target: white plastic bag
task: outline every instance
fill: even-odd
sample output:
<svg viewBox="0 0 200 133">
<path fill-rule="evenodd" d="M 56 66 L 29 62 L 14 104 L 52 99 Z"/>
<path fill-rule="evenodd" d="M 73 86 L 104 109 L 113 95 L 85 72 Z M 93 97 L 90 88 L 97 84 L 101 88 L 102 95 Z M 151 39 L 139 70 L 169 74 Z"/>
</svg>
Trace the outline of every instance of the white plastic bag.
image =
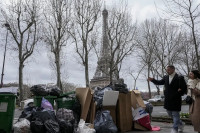
<svg viewBox="0 0 200 133">
<path fill-rule="evenodd" d="M 87 125 L 83 119 L 80 119 L 78 126 L 77 133 L 96 133 L 95 129 L 93 129 L 87 126 Z"/>
<path fill-rule="evenodd" d="M 138 107 L 138 108 L 134 110 L 132 107 L 132 112 L 133 120 L 135 121 L 149 115 L 142 107 Z"/>
<path fill-rule="evenodd" d="M 26 119 L 22 119 L 13 125 L 14 133 L 31 133 L 30 126 L 30 122 Z"/>
</svg>

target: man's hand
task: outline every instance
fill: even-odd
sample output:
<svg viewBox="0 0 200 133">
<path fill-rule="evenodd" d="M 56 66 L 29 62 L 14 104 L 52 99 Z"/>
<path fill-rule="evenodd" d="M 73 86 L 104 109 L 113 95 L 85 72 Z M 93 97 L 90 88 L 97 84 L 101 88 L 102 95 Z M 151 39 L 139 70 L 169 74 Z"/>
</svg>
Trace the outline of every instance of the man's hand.
<svg viewBox="0 0 200 133">
<path fill-rule="evenodd" d="M 148 77 L 147 81 L 151 81 L 155 78 Z"/>
</svg>

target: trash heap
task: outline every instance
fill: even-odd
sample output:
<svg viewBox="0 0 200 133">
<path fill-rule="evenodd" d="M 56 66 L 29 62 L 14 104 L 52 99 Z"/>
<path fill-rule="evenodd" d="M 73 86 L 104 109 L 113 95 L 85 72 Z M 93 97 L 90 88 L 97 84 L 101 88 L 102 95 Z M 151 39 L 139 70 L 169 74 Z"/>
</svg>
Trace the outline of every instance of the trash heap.
<svg viewBox="0 0 200 133">
<path fill-rule="evenodd" d="M 21 115 L 18 120 L 14 125 L 14 133 L 96 133 L 116 133 L 119 131 L 124 132 L 134 130 L 152 130 L 149 114 L 145 110 L 145 105 L 138 90 L 128 91 L 128 90 L 125 84 L 116 84 L 110 85 L 104 88 L 96 87 L 93 91 L 89 88 L 77 88 L 76 91 L 64 94 L 63 95 L 58 87 L 52 87 L 50 88 L 38 85 L 31 87 L 31 90 L 35 96 L 34 97 L 34 106 L 29 106 L 24 109 Z M 54 100 L 56 104 L 54 107 Z"/>
</svg>

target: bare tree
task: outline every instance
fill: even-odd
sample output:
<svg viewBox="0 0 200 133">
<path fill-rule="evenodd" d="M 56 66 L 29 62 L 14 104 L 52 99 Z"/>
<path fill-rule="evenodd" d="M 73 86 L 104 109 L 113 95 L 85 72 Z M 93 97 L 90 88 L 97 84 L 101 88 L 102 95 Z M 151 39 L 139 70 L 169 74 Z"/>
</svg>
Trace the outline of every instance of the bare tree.
<svg viewBox="0 0 200 133">
<path fill-rule="evenodd" d="M 166 13 L 170 15 L 170 20 L 178 21 L 182 23 L 186 26 L 187 26 L 191 33 L 192 33 L 193 43 L 195 51 L 197 67 L 200 71 L 200 65 L 199 58 L 200 60 L 199 53 L 199 44 L 197 41 L 198 31 L 199 33 L 198 28 L 200 27 L 198 27 L 200 15 L 200 4 L 198 1 L 194 0 L 165 0 L 164 2 L 167 8 L 165 11 Z"/>
<path fill-rule="evenodd" d="M 97 23 L 97 19 L 100 14 L 102 3 L 102 1 L 100 0 L 74 0 L 74 12 L 73 25 L 73 29 L 69 31 L 72 37 L 76 47 L 76 52 L 79 56 L 81 60 L 81 63 L 84 67 L 85 71 L 85 75 L 86 87 L 89 87 L 89 64 L 88 66 L 89 58 L 89 54 L 93 48 L 93 43 L 95 38 L 92 38 L 94 27 L 95 29 L 95 24 Z"/>
<path fill-rule="evenodd" d="M 154 50 L 156 46 L 157 42 L 157 33 L 158 33 L 156 28 L 155 21 L 151 21 L 146 20 L 144 23 L 143 22 L 139 28 L 139 35 L 137 39 L 137 43 L 138 51 L 137 49 L 138 56 L 140 61 L 143 66 L 146 66 L 147 73 L 146 78 L 149 77 L 150 77 L 153 62 L 156 61 L 155 54 L 154 55 Z M 151 98 L 151 89 L 149 81 L 147 81 L 148 85 L 149 94 L 149 98 Z"/>
<path fill-rule="evenodd" d="M 62 64 L 61 60 L 62 52 L 62 47 L 66 45 L 70 35 L 69 36 L 68 31 L 70 28 L 71 17 L 72 11 L 71 13 L 72 7 L 72 1 L 70 0 L 48 0 L 46 1 L 47 5 L 44 12 L 45 22 L 43 28 L 44 26 L 44 33 L 45 41 L 48 45 L 49 46 L 52 53 L 53 53 L 54 57 L 57 79 L 57 85 L 62 91 L 61 72 L 61 68 Z"/>
<path fill-rule="evenodd" d="M 182 38 L 182 33 L 181 35 L 180 29 L 177 25 L 173 24 L 170 23 L 165 20 L 164 21 L 160 19 L 159 21 L 152 19 L 151 21 L 147 20 L 143 23 L 141 28 L 139 42 L 139 49 L 143 51 L 138 51 L 140 52 L 141 60 L 144 64 L 148 64 L 147 65 L 148 76 L 153 75 L 154 78 L 158 79 L 159 77 L 162 78 L 165 74 L 165 67 L 168 65 L 174 64 L 174 65 L 178 63 L 181 57 L 180 55 L 183 51 L 184 47 L 181 42 Z M 156 86 L 158 94 L 159 94 L 160 90 L 159 86 Z M 150 90 L 152 89 L 149 89 L 149 96 L 150 94 Z M 148 82 L 148 87 L 150 87 L 149 83 Z"/>
<path fill-rule="evenodd" d="M 196 57 L 195 50 L 192 39 L 192 35 L 187 33 L 188 32 L 183 32 L 182 35 L 180 43 L 182 44 L 183 48 L 183 49 L 182 53 L 179 54 L 179 58 L 180 56 L 178 63 L 177 63 L 179 68 L 181 69 L 184 75 L 189 75 L 189 72 L 194 69 L 197 69 L 195 68 L 196 66 Z"/>
<path fill-rule="evenodd" d="M 110 16 L 108 18 L 108 36 L 110 56 L 109 67 L 109 73 L 110 81 L 112 82 L 113 79 L 119 79 L 119 73 L 121 69 L 122 63 L 125 58 L 132 54 L 136 45 L 135 39 L 136 35 L 136 24 L 134 24 L 131 18 L 131 14 L 128 11 L 128 9 L 126 1 L 120 1 L 119 7 L 113 7 L 110 12 Z"/>
<path fill-rule="evenodd" d="M 32 54 L 34 50 L 35 46 L 39 40 L 38 28 L 39 12 L 39 5 L 38 1 L 34 0 L 21 0 L 17 1 L 13 1 L 7 6 L 5 10 L 2 9 L 3 20 L 1 22 L 6 23 L 9 31 L 12 36 L 13 41 L 15 42 L 13 45 L 13 50 L 14 50 L 18 53 L 19 65 L 19 81 L 20 97 L 20 101 L 24 100 L 23 99 L 23 70 L 25 63 L 27 60 Z"/>
<path fill-rule="evenodd" d="M 139 77 L 139 76 L 145 67 L 145 65 L 144 65 L 141 67 L 140 65 L 139 70 L 134 70 L 136 69 L 132 70 L 131 69 L 130 67 L 128 71 L 129 71 L 129 73 L 134 80 L 134 84 L 133 88 L 135 91 L 136 87 L 136 84 L 137 80 Z"/>
</svg>

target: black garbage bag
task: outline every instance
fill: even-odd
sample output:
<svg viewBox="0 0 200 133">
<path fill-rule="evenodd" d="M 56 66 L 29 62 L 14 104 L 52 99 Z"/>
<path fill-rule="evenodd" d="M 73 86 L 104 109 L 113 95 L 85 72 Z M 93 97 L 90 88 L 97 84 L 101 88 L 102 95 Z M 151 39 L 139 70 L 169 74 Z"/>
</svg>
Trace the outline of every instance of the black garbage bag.
<svg viewBox="0 0 200 133">
<path fill-rule="evenodd" d="M 110 90 L 114 90 L 110 87 L 104 87 L 106 88 L 101 88 L 95 89 L 95 90 L 93 97 L 95 102 L 96 100 L 97 105 L 97 109 L 102 107 L 103 98 L 104 92 Z"/>
<path fill-rule="evenodd" d="M 55 86 L 50 86 L 52 87 L 48 87 L 46 88 L 50 91 L 50 95 L 53 96 L 58 96 L 59 97 L 62 92 L 59 87 Z"/>
<path fill-rule="evenodd" d="M 55 112 L 51 110 L 47 110 L 43 109 L 44 110 L 33 112 L 32 115 L 32 120 L 34 120 L 38 119 L 42 120 L 43 124 L 46 120 L 52 119 L 50 120 L 56 121 L 56 119 Z"/>
<path fill-rule="evenodd" d="M 75 97 L 75 101 L 72 108 L 73 113 L 75 120 L 74 124 L 74 128 L 78 128 L 78 124 L 80 120 L 81 110 L 81 105 L 78 99 L 76 98 Z"/>
<path fill-rule="evenodd" d="M 45 127 L 42 121 L 43 120 L 37 119 L 36 120 L 31 122 L 30 126 L 31 130 L 32 133 L 45 133 L 46 131 Z"/>
<path fill-rule="evenodd" d="M 96 115 L 94 123 L 94 127 L 96 131 L 96 133 L 117 133 L 118 130 L 112 119 L 111 114 L 110 116 L 110 111 L 106 110 L 104 111 L 98 111 Z"/>
<path fill-rule="evenodd" d="M 74 128 L 73 124 L 69 121 L 65 121 L 64 119 L 58 119 L 58 123 L 60 128 L 60 133 L 73 133 L 74 129 Z"/>
<path fill-rule="evenodd" d="M 32 120 L 32 113 L 35 112 L 36 112 L 36 107 L 34 106 L 31 107 L 29 106 L 25 108 L 24 109 L 19 117 L 19 119 L 24 118 L 25 118 L 30 121 Z"/>
<path fill-rule="evenodd" d="M 35 96 L 47 96 L 48 95 L 48 91 L 46 90 L 46 86 L 44 85 L 35 85 L 31 87 L 30 90 Z"/>
<path fill-rule="evenodd" d="M 123 93 L 127 94 L 128 92 L 127 85 L 126 84 L 122 84 L 116 83 L 116 85 L 115 83 L 113 89 L 116 91 L 120 91 L 118 92 Z"/>
<path fill-rule="evenodd" d="M 46 133 L 60 133 L 60 131 L 59 124 L 55 121 L 51 119 L 47 120 L 44 122 L 44 124 L 46 129 Z"/>
</svg>

